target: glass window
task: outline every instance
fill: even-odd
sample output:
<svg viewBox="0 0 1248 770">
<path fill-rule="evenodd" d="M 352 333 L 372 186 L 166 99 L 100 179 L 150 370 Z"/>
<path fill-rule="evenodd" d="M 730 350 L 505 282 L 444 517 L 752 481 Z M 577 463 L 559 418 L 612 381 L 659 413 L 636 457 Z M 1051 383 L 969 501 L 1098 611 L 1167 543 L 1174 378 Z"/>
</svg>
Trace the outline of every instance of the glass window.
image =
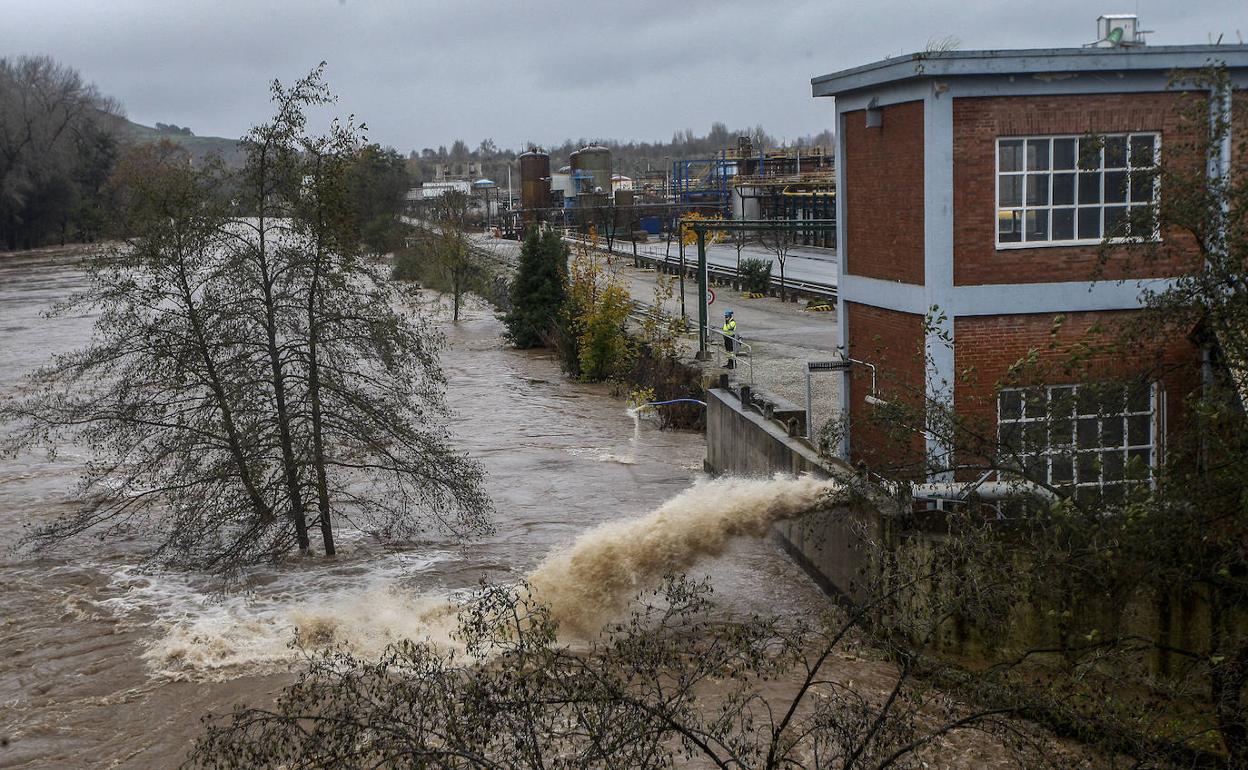
<svg viewBox="0 0 1248 770">
<path fill-rule="evenodd" d="M 1155 453 L 1159 386 L 1135 382 L 1124 388 L 1123 383 L 1096 383 L 1000 390 L 998 397 L 998 429 L 1004 462 L 1021 470 L 1028 479 L 1061 487 L 1080 500 L 1121 501 L 1132 486 L 1151 482 Z"/>
<path fill-rule="evenodd" d="M 1058 245 L 1065 244 L 1090 244 L 1108 238 L 1156 237 L 1154 213 L 1158 199 L 1157 170 L 1159 135 L 1150 133 L 1076 137 L 1034 137 L 999 139 L 997 186 L 998 244 Z"/>
</svg>

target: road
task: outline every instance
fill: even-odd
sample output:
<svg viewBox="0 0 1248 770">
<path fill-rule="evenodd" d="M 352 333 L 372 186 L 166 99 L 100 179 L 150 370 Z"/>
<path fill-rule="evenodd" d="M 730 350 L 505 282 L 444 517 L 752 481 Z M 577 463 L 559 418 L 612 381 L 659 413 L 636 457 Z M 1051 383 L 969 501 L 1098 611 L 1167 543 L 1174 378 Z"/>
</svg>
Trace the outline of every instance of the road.
<svg viewBox="0 0 1248 770">
<path fill-rule="evenodd" d="M 838 263 L 835 252 L 829 249 L 796 247 L 790 251 L 785 264 L 785 280 L 810 282 L 836 287 Z M 476 246 L 513 260 L 518 257 L 520 242 L 494 238 L 482 234 L 472 236 Z M 735 247 L 729 244 L 718 244 L 707 247 L 708 262 L 714 265 L 736 268 L 737 256 Z M 671 244 L 670 251 L 666 242 L 638 244 L 638 253 L 657 258 L 668 256 L 674 260 L 678 258 L 679 250 L 677 244 Z M 765 259 L 775 262 L 775 255 L 760 245 L 747 245 L 742 248 L 741 258 Z M 626 242 L 613 243 L 614 250 L 621 253 L 631 253 L 631 245 Z M 696 247 L 686 247 L 686 259 L 688 263 L 696 263 Z M 773 264 L 772 277 L 779 277 L 779 264 Z"/>
</svg>

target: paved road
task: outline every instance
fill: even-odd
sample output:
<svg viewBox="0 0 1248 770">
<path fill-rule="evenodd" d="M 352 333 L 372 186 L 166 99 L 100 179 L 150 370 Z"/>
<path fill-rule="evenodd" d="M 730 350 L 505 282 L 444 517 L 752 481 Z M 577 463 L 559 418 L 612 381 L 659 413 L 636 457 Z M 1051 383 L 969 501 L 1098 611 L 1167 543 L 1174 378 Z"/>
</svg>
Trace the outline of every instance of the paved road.
<svg viewBox="0 0 1248 770">
<path fill-rule="evenodd" d="M 834 250 L 803 247 L 792 249 L 786 259 L 785 268 L 786 280 L 805 281 L 833 286 L 837 284 L 838 262 Z M 514 257 L 518 255 L 520 242 L 493 238 L 486 235 L 473 235 L 476 246 L 495 252 L 504 257 Z M 708 260 L 711 264 L 735 268 L 738 259 L 735 246 L 725 244 L 708 246 Z M 679 250 L 677 244 L 672 244 L 669 251 L 666 242 L 638 244 L 639 253 L 661 258 L 669 254 L 673 260 L 678 258 Z M 775 255 L 759 245 L 748 245 L 742 248 L 741 259 L 751 258 L 766 259 L 775 262 Z M 686 260 L 690 263 L 696 263 L 696 247 L 686 247 Z M 631 253 L 631 246 L 626 242 L 622 244 L 612 244 L 619 253 Z M 772 276 L 779 277 L 779 264 L 773 264 Z"/>
</svg>

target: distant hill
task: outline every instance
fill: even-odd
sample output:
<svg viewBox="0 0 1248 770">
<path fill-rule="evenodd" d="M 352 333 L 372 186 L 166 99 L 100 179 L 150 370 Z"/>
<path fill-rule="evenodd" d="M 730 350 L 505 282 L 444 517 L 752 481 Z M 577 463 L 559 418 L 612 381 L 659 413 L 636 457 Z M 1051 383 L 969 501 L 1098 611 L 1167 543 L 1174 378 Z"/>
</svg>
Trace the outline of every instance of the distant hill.
<svg viewBox="0 0 1248 770">
<path fill-rule="evenodd" d="M 223 137 L 197 136 L 190 133 L 188 129 L 158 123 L 159 128 L 149 127 L 124 119 L 119 129 L 122 136 L 136 143 L 152 143 L 162 140 L 167 140 L 181 146 L 190 153 L 195 162 L 201 162 L 210 156 L 217 156 L 228 166 L 237 167 L 243 164 L 244 154 L 237 140 Z"/>
</svg>

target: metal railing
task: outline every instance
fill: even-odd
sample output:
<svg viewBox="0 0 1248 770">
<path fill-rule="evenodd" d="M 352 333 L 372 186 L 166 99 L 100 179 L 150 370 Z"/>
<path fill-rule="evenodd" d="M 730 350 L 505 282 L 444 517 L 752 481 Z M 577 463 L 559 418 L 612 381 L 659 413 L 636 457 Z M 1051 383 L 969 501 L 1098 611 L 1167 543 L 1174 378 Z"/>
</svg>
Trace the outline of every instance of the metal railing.
<svg viewBox="0 0 1248 770">
<path fill-rule="evenodd" d="M 665 247 L 661 249 L 653 245 L 640 246 L 635 256 L 630 249 L 622 250 L 613 243 L 610 251 L 614 255 L 638 259 L 656 266 L 661 265 L 667 268 L 678 270 L 683 268 L 678 254 L 668 254 Z M 832 284 L 786 278 L 784 282 L 784 289 L 821 298 L 837 299 L 837 287 Z M 739 271 L 733 266 L 716 264 L 708 261 L 707 270 L 708 276 L 727 282 L 737 281 Z M 695 275 L 697 268 L 697 258 L 686 256 L 683 266 L 689 276 Z M 565 240 L 580 243 L 588 243 L 589 239 L 582 235 L 568 232 L 564 236 Z M 770 281 L 772 288 L 780 289 L 780 281 L 778 276 L 772 275 Z M 606 252 L 605 242 L 599 237 L 597 247 Z"/>
<path fill-rule="evenodd" d="M 740 362 L 744 359 L 748 374 L 748 383 L 752 389 L 754 385 L 754 376 L 752 347 L 738 336 L 731 337 L 734 343 L 734 359 L 739 367 Z M 715 351 L 717 365 L 723 366 L 723 361 L 727 356 L 725 344 L 715 345 L 711 344 L 707 346 Z M 718 329 L 709 326 L 706 330 L 708 334 L 716 334 L 725 340 L 729 339 L 729 335 Z"/>
<path fill-rule="evenodd" d="M 652 319 L 657 312 L 659 319 L 670 320 L 675 318 L 653 304 L 633 299 L 631 306 L 630 316 L 640 323 L 644 323 Z M 754 384 L 754 374 L 752 348 L 749 344 L 742 341 L 740 337 L 734 337 L 736 360 L 740 364 L 743 359 L 747 372 L 748 383 L 752 388 Z M 707 345 L 715 351 L 716 365 L 722 367 L 726 357 L 726 350 L 722 343 L 718 345 Z M 720 329 L 709 328 L 707 332 L 727 337 Z M 697 326 L 687 327 L 686 334 Z"/>
</svg>

